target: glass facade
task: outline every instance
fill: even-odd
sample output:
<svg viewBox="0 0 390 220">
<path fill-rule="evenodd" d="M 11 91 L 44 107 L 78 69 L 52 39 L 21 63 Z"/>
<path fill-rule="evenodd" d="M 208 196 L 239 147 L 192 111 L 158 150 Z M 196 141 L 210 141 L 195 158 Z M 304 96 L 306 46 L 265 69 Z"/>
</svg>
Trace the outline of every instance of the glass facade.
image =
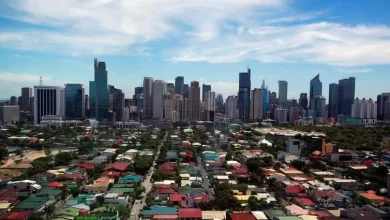
<svg viewBox="0 0 390 220">
<path fill-rule="evenodd" d="M 249 122 L 250 116 L 250 101 L 251 81 L 251 71 L 252 70 L 248 69 L 248 72 L 243 72 L 239 73 L 239 84 L 238 101 L 239 119 L 240 119 L 244 122 Z"/>
<path fill-rule="evenodd" d="M 108 81 L 107 77 L 108 73 L 106 69 L 106 63 L 104 62 L 98 62 L 95 58 L 95 78 L 94 82 L 95 86 L 95 91 L 96 109 L 97 107 L 96 114 L 96 119 L 99 120 L 104 120 L 108 118 Z"/>
<path fill-rule="evenodd" d="M 339 85 L 335 83 L 333 83 L 329 85 L 329 101 L 328 112 L 328 116 L 329 118 L 332 117 L 336 120 L 337 120 L 338 114 L 338 95 Z"/>
<path fill-rule="evenodd" d="M 202 87 L 202 101 L 204 102 L 205 101 L 205 97 L 207 92 L 211 91 L 211 85 L 209 85 L 203 84 Z"/>
<path fill-rule="evenodd" d="M 81 84 L 66 84 L 65 87 L 65 107 L 66 105 L 65 112 L 65 117 L 69 119 L 81 119 L 85 117 L 85 109 L 84 111 L 85 105 L 84 106 L 85 97 L 84 86 Z"/>
<path fill-rule="evenodd" d="M 287 101 L 288 85 L 287 81 L 280 81 L 278 82 L 279 86 L 279 105 L 286 105 Z"/>
<path fill-rule="evenodd" d="M 350 116 L 351 114 L 352 105 L 355 99 L 355 77 L 349 77 L 351 78 L 339 80 L 339 90 L 338 97 L 339 97 L 338 102 L 339 106 L 338 107 L 338 114 L 341 114 L 345 116 Z"/>
<path fill-rule="evenodd" d="M 318 73 L 310 82 L 310 97 L 309 101 L 310 101 L 309 105 L 311 110 L 314 110 L 315 106 L 315 97 L 319 95 L 322 95 L 322 82 L 320 80 L 320 76 Z"/>
<path fill-rule="evenodd" d="M 184 78 L 183 76 L 179 76 L 175 78 L 175 94 L 178 94 L 183 95 L 184 89 Z"/>
</svg>

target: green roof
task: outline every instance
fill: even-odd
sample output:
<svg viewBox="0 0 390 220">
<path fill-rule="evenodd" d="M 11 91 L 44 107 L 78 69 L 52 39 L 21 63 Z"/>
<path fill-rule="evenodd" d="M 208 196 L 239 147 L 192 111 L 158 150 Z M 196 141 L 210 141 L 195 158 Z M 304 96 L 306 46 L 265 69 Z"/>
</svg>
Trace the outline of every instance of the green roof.
<svg viewBox="0 0 390 220">
<path fill-rule="evenodd" d="M 273 210 L 265 210 L 263 211 L 266 216 L 271 219 L 273 219 L 275 217 L 281 217 L 286 216 L 282 210 L 275 209 Z"/>
<path fill-rule="evenodd" d="M 99 216 L 93 215 L 90 215 L 86 216 L 78 216 L 74 219 L 77 220 L 98 220 L 99 218 Z"/>
<path fill-rule="evenodd" d="M 114 183 L 113 188 L 131 188 L 135 185 L 131 183 L 120 183 L 119 184 L 115 184 Z"/>
<path fill-rule="evenodd" d="M 15 206 L 13 207 L 16 209 L 32 209 L 36 210 L 40 208 L 49 198 L 47 197 L 42 197 L 30 196 L 30 197 L 20 202 Z"/>
<path fill-rule="evenodd" d="M 54 214 L 54 216 L 78 216 L 80 209 L 71 207 L 66 208 L 62 209 L 56 211 Z"/>
<path fill-rule="evenodd" d="M 130 193 L 134 191 L 134 188 L 111 188 L 109 191 L 109 193 Z"/>
<path fill-rule="evenodd" d="M 61 194 L 62 190 L 58 189 L 56 189 L 49 187 L 45 187 L 40 190 L 40 191 L 36 193 L 36 196 L 44 196 L 48 195 L 53 196 L 59 196 Z"/>
<path fill-rule="evenodd" d="M 85 195 L 79 195 L 75 198 L 73 199 L 76 200 L 79 202 L 83 202 L 87 200 L 87 199 L 94 198 L 94 196 L 87 194 L 83 194 Z"/>
<path fill-rule="evenodd" d="M 142 211 L 142 215 L 146 216 L 161 215 L 176 215 L 177 213 L 177 209 L 175 208 L 163 206 L 159 206 L 155 205 L 157 206 L 153 206 L 149 207 L 152 209 L 148 210 L 144 210 Z"/>
</svg>

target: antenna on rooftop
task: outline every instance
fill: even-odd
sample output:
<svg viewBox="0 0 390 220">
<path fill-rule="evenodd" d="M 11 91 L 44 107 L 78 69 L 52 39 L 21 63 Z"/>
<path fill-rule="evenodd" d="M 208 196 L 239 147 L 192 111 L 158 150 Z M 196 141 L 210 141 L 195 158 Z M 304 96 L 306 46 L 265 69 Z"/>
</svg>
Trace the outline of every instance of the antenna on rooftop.
<svg viewBox="0 0 390 220">
<path fill-rule="evenodd" d="M 39 85 L 42 86 L 43 82 L 42 84 L 42 77 L 40 77 Z"/>
</svg>

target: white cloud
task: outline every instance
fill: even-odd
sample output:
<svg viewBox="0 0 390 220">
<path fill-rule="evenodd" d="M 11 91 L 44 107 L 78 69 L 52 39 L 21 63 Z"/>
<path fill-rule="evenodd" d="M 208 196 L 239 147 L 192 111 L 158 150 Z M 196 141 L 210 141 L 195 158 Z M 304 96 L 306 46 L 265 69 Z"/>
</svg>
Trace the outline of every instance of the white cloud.
<svg viewBox="0 0 390 220">
<path fill-rule="evenodd" d="M 263 63 L 272 62 L 311 62 L 334 65 L 345 66 L 357 66 L 383 64 L 390 64 L 390 28 L 386 26 L 347 26 L 336 23 L 319 22 L 319 23 L 292 25 L 284 27 L 280 26 L 260 26 L 250 28 L 239 36 L 237 33 L 226 34 L 215 40 L 206 43 L 195 41 L 191 41 L 188 47 L 180 50 L 176 54 L 172 56 L 172 60 L 176 62 L 183 61 L 202 61 L 214 63 L 231 63 L 251 59 L 256 59 Z"/>
<path fill-rule="evenodd" d="M 41 76 L 33 74 L 23 73 L 19 74 L 17 73 L 4 72 L 0 73 L 0 81 L 4 83 L 5 82 L 12 82 L 10 83 L 19 82 L 30 82 L 28 83 L 34 82 L 37 84 L 38 84 Z M 45 81 L 47 80 L 48 81 L 52 80 L 52 77 L 42 77 L 42 80 Z"/>
<path fill-rule="evenodd" d="M 158 39 L 169 37 L 176 37 L 182 33 L 186 32 L 194 38 L 206 40 L 213 39 L 219 35 L 219 25 L 227 20 L 240 23 L 244 22 L 247 17 L 252 15 L 260 9 L 281 6 L 285 0 L 245 0 L 241 1 L 231 0 L 189 0 L 185 1 L 179 0 L 158 0 L 140 1 L 118 0 L 30 0 L 8 0 L 1 3 L 15 10 L 2 10 L 2 16 L 25 22 L 54 28 L 36 30 L 6 31 L 0 32 L 0 43 L 5 46 L 23 50 L 32 50 L 53 52 L 75 56 L 109 54 L 120 54 L 126 51 L 128 47 Z"/>
<path fill-rule="evenodd" d="M 368 68 L 364 68 L 360 69 L 337 69 L 337 71 L 345 73 L 367 73 L 372 72 L 372 69 Z"/>
</svg>

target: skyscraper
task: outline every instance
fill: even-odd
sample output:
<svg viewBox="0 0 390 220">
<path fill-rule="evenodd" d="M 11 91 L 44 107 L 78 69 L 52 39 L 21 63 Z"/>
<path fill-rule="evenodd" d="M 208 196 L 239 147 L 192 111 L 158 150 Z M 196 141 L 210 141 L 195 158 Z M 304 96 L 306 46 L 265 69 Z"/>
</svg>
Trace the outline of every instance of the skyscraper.
<svg viewBox="0 0 390 220">
<path fill-rule="evenodd" d="M 87 95 L 85 95 L 84 100 L 85 100 L 84 103 L 85 117 L 89 117 L 89 111 L 90 105 L 89 96 Z"/>
<path fill-rule="evenodd" d="M 175 87 L 174 83 L 167 83 L 167 93 L 168 91 L 171 95 L 175 94 Z"/>
<path fill-rule="evenodd" d="M 175 79 L 175 94 L 178 94 L 183 96 L 184 94 L 184 77 L 182 76 L 177 76 Z"/>
<path fill-rule="evenodd" d="M 45 86 L 39 85 L 41 86 L 34 86 L 34 124 L 39 124 L 43 116 L 53 115 L 54 116 L 59 116 L 64 117 L 65 113 L 65 103 L 64 88 L 59 86 Z"/>
<path fill-rule="evenodd" d="M 201 120 L 200 119 L 200 91 L 199 82 L 197 81 L 191 81 L 191 84 L 189 94 L 189 119 L 193 121 Z"/>
<path fill-rule="evenodd" d="M 220 112 L 224 110 L 224 102 L 223 95 L 219 93 L 219 94 L 216 95 L 216 109 Z"/>
<path fill-rule="evenodd" d="M 153 118 L 153 103 L 152 90 L 153 78 L 149 77 L 144 77 L 143 86 L 143 109 L 144 117 L 149 119 Z"/>
<path fill-rule="evenodd" d="M 81 119 L 85 118 L 85 89 L 84 85 L 80 84 L 65 84 L 65 107 L 66 105 L 65 112 L 65 117 L 68 119 Z"/>
<path fill-rule="evenodd" d="M 189 85 L 188 84 L 184 84 L 183 89 L 183 98 L 187 98 L 188 100 L 189 96 Z"/>
<path fill-rule="evenodd" d="M 143 87 L 141 86 L 139 87 L 135 87 L 134 91 L 133 100 L 135 101 L 135 105 L 138 106 L 137 101 L 137 95 L 142 94 L 143 92 Z"/>
<path fill-rule="evenodd" d="M 205 102 L 205 97 L 207 92 L 211 91 L 211 85 L 202 84 L 202 101 Z"/>
<path fill-rule="evenodd" d="M 263 118 L 263 90 L 261 89 L 256 88 L 251 91 L 251 98 L 250 113 L 250 117 L 251 121 L 256 122 Z"/>
<path fill-rule="evenodd" d="M 287 101 L 288 88 L 288 84 L 287 81 L 280 81 L 278 82 L 279 86 L 279 98 L 278 96 L 279 101 L 279 105 L 286 105 Z"/>
<path fill-rule="evenodd" d="M 329 85 L 329 95 L 328 112 L 328 116 L 329 118 L 332 117 L 336 120 L 338 119 L 338 106 L 339 90 L 339 86 L 337 83 L 333 83 Z"/>
<path fill-rule="evenodd" d="M 345 116 L 351 115 L 351 108 L 353 103 L 355 99 L 355 77 L 349 77 L 351 78 L 339 80 L 338 107 L 338 114 L 341 114 Z"/>
<path fill-rule="evenodd" d="M 30 99 L 32 96 L 32 88 L 26 87 L 25 87 L 21 89 L 21 92 L 22 96 L 20 106 L 20 110 L 25 111 L 31 111 L 30 106 Z"/>
<path fill-rule="evenodd" d="M 153 119 L 156 120 L 162 120 L 164 116 L 164 96 L 167 92 L 167 85 L 165 81 L 159 80 L 155 80 L 152 85 L 152 103 L 153 103 L 152 107 Z"/>
<path fill-rule="evenodd" d="M 307 109 L 308 105 L 308 100 L 307 93 L 302 93 L 300 94 L 299 103 L 299 107 L 305 109 Z"/>
<path fill-rule="evenodd" d="M 11 96 L 10 99 L 10 103 L 13 107 L 14 106 L 18 105 L 18 98 L 15 96 Z"/>
<path fill-rule="evenodd" d="M 383 120 L 390 120 L 390 116 L 389 118 L 385 118 L 385 115 L 390 115 L 390 112 L 387 113 L 389 114 L 385 114 L 386 112 L 385 106 L 386 102 L 390 102 L 390 93 L 383 93 L 377 96 L 377 119 L 382 121 Z"/>
<path fill-rule="evenodd" d="M 237 97 L 233 96 L 228 96 L 228 98 L 226 100 L 226 108 L 225 113 L 226 111 L 226 116 L 232 119 L 234 119 L 236 118 L 237 110 Z"/>
<path fill-rule="evenodd" d="M 167 120 L 172 121 L 173 119 L 173 115 L 175 111 L 174 107 L 174 102 L 173 98 L 174 94 L 172 94 L 169 92 L 167 92 L 164 96 L 164 119 Z"/>
<path fill-rule="evenodd" d="M 314 110 L 314 107 L 315 97 L 319 95 L 322 95 L 322 82 L 320 80 L 320 74 L 317 74 L 310 82 L 310 97 L 309 101 L 310 101 L 309 105 L 311 110 Z"/>
<path fill-rule="evenodd" d="M 92 117 L 94 117 L 99 120 L 103 120 L 108 118 L 108 85 L 107 81 L 108 73 L 106 69 L 106 63 L 104 62 L 99 62 L 95 57 L 94 62 L 94 81 L 90 81 L 90 94 L 89 92 L 91 104 L 90 106 L 91 108 L 91 113 Z"/>
<path fill-rule="evenodd" d="M 206 120 L 209 121 L 214 121 L 214 118 L 216 106 L 216 101 L 215 92 L 209 91 L 205 94 L 205 108 Z"/>
<path fill-rule="evenodd" d="M 114 88 L 112 92 L 113 102 L 113 112 L 115 112 L 116 120 L 117 122 L 121 122 L 125 121 L 126 117 L 127 118 L 129 117 L 125 115 L 125 96 L 122 90 Z"/>
<path fill-rule="evenodd" d="M 238 99 L 238 103 L 239 119 L 240 119 L 244 122 L 249 122 L 250 116 L 250 102 L 251 82 L 251 71 L 248 67 L 248 71 L 239 73 L 239 86 Z"/>
<path fill-rule="evenodd" d="M 314 109 L 316 112 L 317 123 L 323 123 L 325 122 L 326 112 L 326 100 L 323 96 L 319 95 L 315 97 L 315 102 L 314 100 L 315 105 L 315 109 Z"/>
<path fill-rule="evenodd" d="M 271 92 L 273 93 L 270 93 L 269 97 L 269 101 L 270 105 L 277 105 L 278 101 L 277 97 L 277 93 L 275 92 Z"/>
</svg>

